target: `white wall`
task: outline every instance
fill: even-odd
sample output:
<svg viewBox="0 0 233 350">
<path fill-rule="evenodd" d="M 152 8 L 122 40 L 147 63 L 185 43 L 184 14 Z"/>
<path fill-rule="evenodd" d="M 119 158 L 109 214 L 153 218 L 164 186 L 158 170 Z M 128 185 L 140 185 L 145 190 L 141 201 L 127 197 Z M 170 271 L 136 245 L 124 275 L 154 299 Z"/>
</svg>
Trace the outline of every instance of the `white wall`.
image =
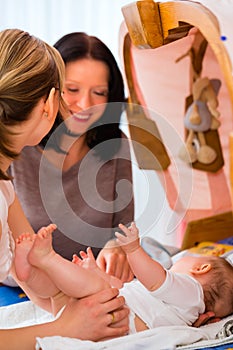
<svg viewBox="0 0 233 350">
<path fill-rule="evenodd" d="M 18 28 L 26 30 L 53 45 L 61 36 L 70 32 L 77 31 L 83 31 L 90 35 L 98 36 L 113 52 L 116 57 L 118 54 L 118 32 L 120 24 L 123 20 L 123 16 L 120 8 L 131 1 L 127 0 L 6 0 L 0 0 L 0 14 L 1 18 L 0 25 L 0 29 L 11 28 Z"/>
</svg>

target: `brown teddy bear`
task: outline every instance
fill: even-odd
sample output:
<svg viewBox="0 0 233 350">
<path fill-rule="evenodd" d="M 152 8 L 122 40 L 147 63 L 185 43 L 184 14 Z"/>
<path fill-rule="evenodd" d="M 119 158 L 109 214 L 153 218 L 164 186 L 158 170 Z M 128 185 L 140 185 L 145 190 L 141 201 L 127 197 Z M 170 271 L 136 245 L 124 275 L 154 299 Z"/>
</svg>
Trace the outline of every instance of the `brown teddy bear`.
<svg viewBox="0 0 233 350">
<path fill-rule="evenodd" d="M 219 119 L 220 114 L 217 109 L 218 103 L 217 95 L 221 85 L 220 79 L 213 79 L 209 80 L 207 77 L 201 78 L 199 76 L 193 84 L 193 101 L 186 112 L 184 122 L 185 127 L 188 131 L 188 135 L 186 140 L 185 147 L 182 147 L 179 154 L 180 158 L 189 163 L 193 163 L 197 161 L 204 164 L 211 164 L 216 159 L 217 155 L 214 149 L 206 144 L 205 136 L 205 132 L 209 130 L 216 130 L 220 125 Z"/>
</svg>

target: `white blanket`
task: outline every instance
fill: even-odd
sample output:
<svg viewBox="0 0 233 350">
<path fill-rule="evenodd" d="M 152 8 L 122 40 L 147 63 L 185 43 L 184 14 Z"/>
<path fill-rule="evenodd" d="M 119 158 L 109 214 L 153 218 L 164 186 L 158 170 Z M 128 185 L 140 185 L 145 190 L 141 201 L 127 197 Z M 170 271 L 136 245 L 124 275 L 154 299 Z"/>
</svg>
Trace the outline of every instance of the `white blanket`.
<svg viewBox="0 0 233 350">
<path fill-rule="evenodd" d="M 102 342 L 85 341 L 57 336 L 37 339 L 36 349 L 49 350 L 97 350 L 107 349 L 120 350 L 132 350 L 143 349 L 151 350 L 196 349 L 206 347 L 212 345 L 216 345 L 233 342 L 233 336 L 228 337 L 220 340 L 216 340 L 215 336 L 227 321 L 233 318 L 233 316 L 224 319 L 219 322 L 198 328 L 183 326 L 165 326 L 123 337 Z M 0 308 L 0 328 L 7 328 L 18 327 L 52 321 L 53 317 L 49 314 L 33 304 L 29 301 Z"/>
<path fill-rule="evenodd" d="M 103 342 L 98 342 L 84 341 L 68 338 L 58 337 L 50 337 L 41 339 L 37 338 L 37 350 L 41 349 L 44 350 L 74 350 L 72 349 L 81 350 L 101 350 L 105 349 L 114 350 L 142 350 L 140 349 L 154 350 L 195 349 L 201 348 L 233 342 L 233 336 L 219 340 L 215 340 L 216 329 L 219 330 L 225 321 L 218 322 L 218 327 L 211 325 L 199 328 L 194 328 L 186 326 L 165 326 L 123 337 Z"/>
</svg>

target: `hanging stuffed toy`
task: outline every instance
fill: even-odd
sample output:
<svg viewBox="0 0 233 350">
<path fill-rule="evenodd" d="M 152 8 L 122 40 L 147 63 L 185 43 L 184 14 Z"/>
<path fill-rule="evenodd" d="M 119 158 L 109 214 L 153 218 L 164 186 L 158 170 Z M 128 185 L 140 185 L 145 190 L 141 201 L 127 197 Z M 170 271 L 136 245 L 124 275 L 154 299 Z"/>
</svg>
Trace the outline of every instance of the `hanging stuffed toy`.
<svg viewBox="0 0 233 350">
<path fill-rule="evenodd" d="M 179 154 L 180 158 L 189 163 L 193 163 L 197 161 L 203 164 L 210 164 L 214 162 L 217 156 L 216 150 L 210 146 L 206 144 L 205 133 L 210 130 L 217 130 L 220 125 L 219 116 L 221 115 L 217 109 L 218 105 L 217 93 L 218 94 L 221 84 L 220 80 L 214 79 L 209 80 L 207 77 L 202 78 L 198 77 L 195 81 L 192 88 L 193 101 L 185 113 L 184 124 L 188 134 L 186 139 L 185 146 L 181 149 Z"/>
</svg>

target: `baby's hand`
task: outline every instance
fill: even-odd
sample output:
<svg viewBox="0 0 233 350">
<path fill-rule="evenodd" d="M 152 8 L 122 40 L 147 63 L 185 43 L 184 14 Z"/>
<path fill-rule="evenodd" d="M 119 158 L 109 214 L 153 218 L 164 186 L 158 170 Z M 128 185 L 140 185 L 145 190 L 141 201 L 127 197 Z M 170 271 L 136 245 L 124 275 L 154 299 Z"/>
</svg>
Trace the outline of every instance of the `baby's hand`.
<svg viewBox="0 0 233 350">
<path fill-rule="evenodd" d="M 133 221 L 131 225 L 128 229 L 125 225 L 121 224 L 119 224 L 119 228 L 125 233 L 125 235 L 118 233 L 120 232 L 115 232 L 115 236 L 117 237 L 117 242 L 122 248 L 125 252 L 126 254 L 131 253 L 138 249 L 140 246 L 139 232 L 134 222 Z"/>
<path fill-rule="evenodd" d="M 95 258 L 90 247 L 88 247 L 87 250 L 87 252 L 81 251 L 79 253 L 81 257 L 80 259 L 75 253 L 73 256 L 73 258 L 72 262 L 82 267 L 87 269 L 91 269 L 93 270 L 98 268 Z"/>
<path fill-rule="evenodd" d="M 84 268 L 88 269 L 95 270 L 98 275 L 106 281 L 113 287 L 120 289 L 123 285 L 122 281 L 118 279 L 119 278 L 107 274 L 99 268 L 97 264 L 94 256 L 92 251 L 90 247 L 87 247 L 87 252 L 81 251 L 79 253 L 81 257 L 80 259 L 76 254 L 73 255 L 73 259 L 72 262 Z"/>
</svg>

